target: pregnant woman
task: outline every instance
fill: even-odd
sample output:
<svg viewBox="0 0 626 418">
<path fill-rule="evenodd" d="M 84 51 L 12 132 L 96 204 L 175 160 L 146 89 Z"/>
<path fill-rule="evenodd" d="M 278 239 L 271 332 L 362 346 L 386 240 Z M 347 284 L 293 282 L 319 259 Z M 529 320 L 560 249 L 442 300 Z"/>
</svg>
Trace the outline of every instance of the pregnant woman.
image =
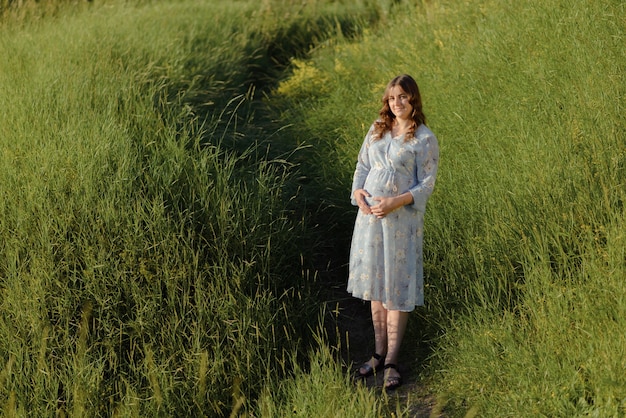
<svg viewBox="0 0 626 418">
<path fill-rule="evenodd" d="M 375 352 L 370 360 L 363 364 L 357 372 L 360 377 L 370 376 L 377 370 L 384 369 L 384 388 L 388 390 L 397 388 L 403 383 L 397 367 L 398 354 L 410 312 L 424 303 L 423 279 L 423 226 L 426 203 L 434 188 L 439 158 L 438 142 L 432 131 L 427 127 L 418 86 L 410 75 L 399 75 L 389 82 L 383 96 L 379 119 L 374 122 L 368 132 L 359 153 L 353 180 L 351 200 L 352 204 L 359 207 L 353 233 L 349 266 L 348 291 L 355 297 L 370 301 L 375 343 Z"/>
</svg>

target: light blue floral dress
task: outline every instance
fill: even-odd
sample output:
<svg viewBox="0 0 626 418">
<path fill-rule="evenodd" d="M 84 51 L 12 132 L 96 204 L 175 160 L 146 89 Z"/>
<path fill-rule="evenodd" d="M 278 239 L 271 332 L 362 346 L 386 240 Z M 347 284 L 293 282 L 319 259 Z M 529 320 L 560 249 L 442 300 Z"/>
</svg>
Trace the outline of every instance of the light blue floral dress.
<svg viewBox="0 0 626 418">
<path fill-rule="evenodd" d="M 379 140 L 372 139 L 373 125 L 369 131 L 361 147 L 353 179 L 351 202 L 355 205 L 354 191 L 363 188 L 372 196 L 366 201 L 371 205 L 378 204 L 372 198 L 395 196 L 409 191 L 413 197 L 413 204 L 401 207 L 381 219 L 372 214 L 366 215 L 358 211 L 353 234 L 349 265 L 348 292 L 360 299 L 372 301 L 381 301 L 386 309 L 392 310 L 409 311 L 424 304 L 423 277 L 423 226 L 426 203 L 434 188 L 439 158 L 439 149 L 437 139 L 431 130 L 423 124 L 416 130 L 413 138 L 405 142 L 404 135 L 393 138 L 389 131 Z"/>
</svg>

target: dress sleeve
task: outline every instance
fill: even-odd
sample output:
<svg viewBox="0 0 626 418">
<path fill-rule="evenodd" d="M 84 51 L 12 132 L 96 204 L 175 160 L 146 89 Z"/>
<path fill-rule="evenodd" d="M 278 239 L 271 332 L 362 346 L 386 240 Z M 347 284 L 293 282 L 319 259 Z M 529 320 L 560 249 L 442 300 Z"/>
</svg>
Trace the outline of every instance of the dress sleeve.
<svg viewBox="0 0 626 418">
<path fill-rule="evenodd" d="M 432 132 L 428 132 L 423 138 L 423 151 L 420 158 L 417 159 L 416 172 L 417 184 L 409 190 L 413 197 L 413 207 L 421 212 L 425 212 L 427 201 L 433 191 L 435 183 L 439 160 L 439 149 L 438 142 L 435 136 Z"/>
<path fill-rule="evenodd" d="M 356 200 L 354 197 L 354 191 L 363 188 L 366 179 L 370 170 L 369 149 L 372 134 L 374 126 L 372 124 L 364 140 L 359 152 L 355 171 L 353 176 L 353 180 L 350 198 L 352 205 L 357 206 Z"/>
</svg>

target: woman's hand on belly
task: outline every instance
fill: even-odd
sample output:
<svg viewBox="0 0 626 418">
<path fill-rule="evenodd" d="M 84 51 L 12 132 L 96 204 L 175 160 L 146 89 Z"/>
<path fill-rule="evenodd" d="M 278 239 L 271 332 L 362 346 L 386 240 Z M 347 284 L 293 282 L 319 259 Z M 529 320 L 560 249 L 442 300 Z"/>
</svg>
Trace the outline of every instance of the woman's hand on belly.
<svg viewBox="0 0 626 418">
<path fill-rule="evenodd" d="M 413 203 L 413 198 L 410 192 L 403 193 L 405 194 L 392 197 L 374 197 L 373 200 L 379 202 L 378 204 L 369 207 L 370 213 L 374 214 L 377 218 L 381 219 L 390 213 L 399 208 L 403 206 L 408 205 Z"/>
<path fill-rule="evenodd" d="M 353 192 L 353 194 L 355 199 L 359 208 L 360 208 L 361 212 L 367 215 L 371 214 L 372 213 L 371 209 L 369 205 L 364 198 L 368 197 L 372 197 L 371 196 L 366 190 L 362 189 L 358 189 Z"/>
</svg>

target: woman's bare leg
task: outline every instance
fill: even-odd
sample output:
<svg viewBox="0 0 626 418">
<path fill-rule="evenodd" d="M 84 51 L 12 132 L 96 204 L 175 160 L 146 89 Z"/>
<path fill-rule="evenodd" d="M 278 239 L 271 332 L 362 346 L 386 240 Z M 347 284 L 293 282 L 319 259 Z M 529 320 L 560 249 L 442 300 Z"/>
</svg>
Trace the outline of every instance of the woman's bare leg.
<svg viewBox="0 0 626 418">
<path fill-rule="evenodd" d="M 406 330 L 409 314 L 408 312 L 389 310 L 387 313 L 387 355 L 385 361 L 385 365 L 397 365 L 400 348 Z M 400 377 L 398 371 L 392 368 L 385 369 L 385 379 Z"/>
<path fill-rule="evenodd" d="M 382 356 L 386 356 L 385 360 L 385 364 L 393 364 L 397 365 L 400 348 L 406 329 L 409 316 L 409 312 L 390 310 L 384 308 L 382 302 L 372 300 L 371 305 L 372 320 L 374 329 L 375 343 L 375 352 Z M 389 377 L 399 377 L 399 373 L 393 369 L 388 369 L 386 372 Z M 368 362 L 372 368 L 378 367 L 378 360 L 371 358 Z M 362 367 L 360 373 L 366 372 Z"/>
<path fill-rule="evenodd" d="M 372 323 L 373 323 L 375 342 L 375 353 L 384 357 L 387 352 L 387 310 L 383 307 L 382 302 L 376 301 L 371 301 L 371 307 Z M 375 370 L 379 364 L 379 361 L 372 357 L 367 363 Z M 359 371 L 362 374 L 367 371 L 362 366 Z"/>
<path fill-rule="evenodd" d="M 385 356 L 387 352 L 388 344 L 388 311 L 383 306 L 382 302 L 378 301 L 372 301 L 371 306 L 372 320 L 374 329 L 375 345 L 375 352 L 380 355 Z"/>
<path fill-rule="evenodd" d="M 397 364 L 401 344 L 405 333 L 409 315 L 409 312 L 408 312 L 390 310 L 386 312 L 387 323 L 386 325 L 387 337 L 386 364 Z"/>
</svg>

